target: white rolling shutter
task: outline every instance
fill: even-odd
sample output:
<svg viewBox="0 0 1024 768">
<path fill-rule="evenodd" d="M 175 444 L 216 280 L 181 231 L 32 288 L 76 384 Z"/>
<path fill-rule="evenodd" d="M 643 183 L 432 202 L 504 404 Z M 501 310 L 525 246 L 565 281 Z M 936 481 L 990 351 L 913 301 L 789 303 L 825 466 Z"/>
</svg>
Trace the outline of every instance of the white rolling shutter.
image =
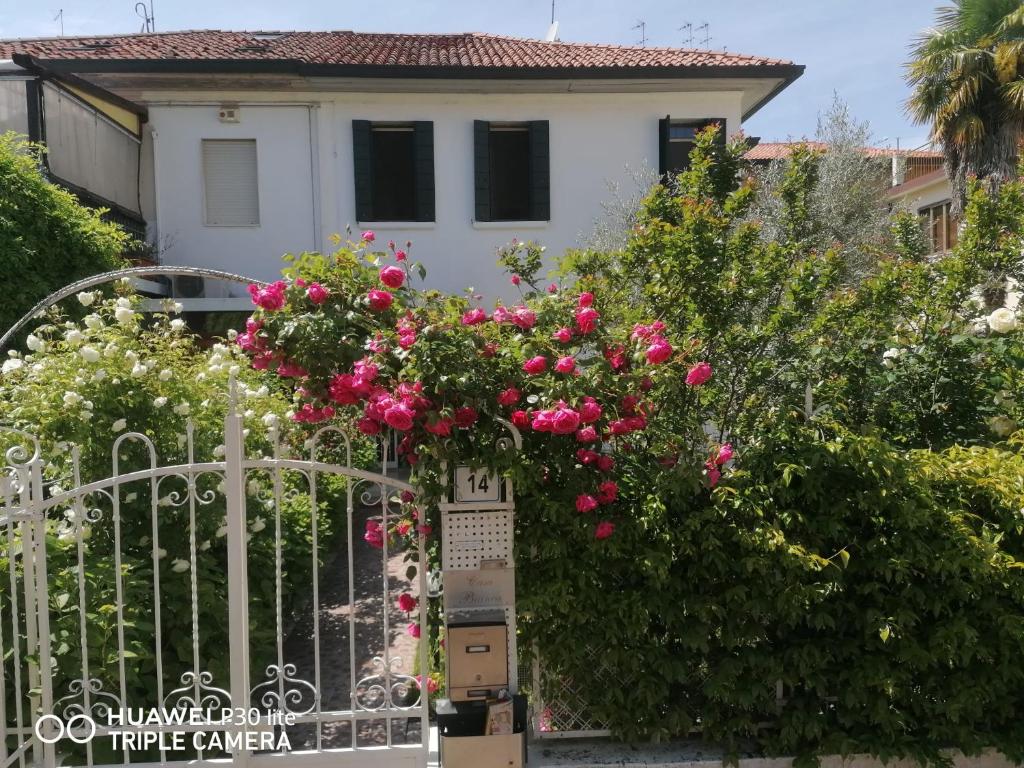
<svg viewBox="0 0 1024 768">
<path fill-rule="evenodd" d="M 202 152 L 205 201 L 205 222 L 207 226 L 243 227 L 260 226 L 256 140 L 221 140 L 203 139 Z"/>
</svg>

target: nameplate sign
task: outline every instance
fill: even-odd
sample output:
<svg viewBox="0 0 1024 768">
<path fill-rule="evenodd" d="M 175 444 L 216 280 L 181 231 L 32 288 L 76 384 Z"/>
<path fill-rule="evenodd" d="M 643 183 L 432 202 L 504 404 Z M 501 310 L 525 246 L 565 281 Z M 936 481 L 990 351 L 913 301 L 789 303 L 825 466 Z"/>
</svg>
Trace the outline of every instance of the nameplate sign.
<svg viewBox="0 0 1024 768">
<path fill-rule="evenodd" d="M 478 570 L 452 570 L 444 572 L 444 607 L 446 611 L 455 611 L 467 609 L 500 608 L 513 605 L 515 601 L 515 568 L 491 568 Z"/>
</svg>

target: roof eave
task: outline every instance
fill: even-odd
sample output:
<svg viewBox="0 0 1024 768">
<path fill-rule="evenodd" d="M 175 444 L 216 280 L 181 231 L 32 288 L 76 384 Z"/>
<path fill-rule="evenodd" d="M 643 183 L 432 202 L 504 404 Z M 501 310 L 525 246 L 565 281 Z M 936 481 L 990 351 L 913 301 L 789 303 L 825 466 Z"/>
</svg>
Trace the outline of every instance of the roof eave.
<svg viewBox="0 0 1024 768">
<path fill-rule="evenodd" d="M 649 66 L 551 67 L 503 67 L 485 66 L 313 64 L 291 59 L 264 60 L 252 59 L 46 59 L 38 61 L 52 71 L 67 73 L 253 74 L 290 74 L 308 77 L 337 77 L 453 79 L 599 79 L 690 78 L 761 78 L 782 79 L 781 83 L 747 113 L 752 114 L 803 73 L 802 64 Z"/>
</svg>

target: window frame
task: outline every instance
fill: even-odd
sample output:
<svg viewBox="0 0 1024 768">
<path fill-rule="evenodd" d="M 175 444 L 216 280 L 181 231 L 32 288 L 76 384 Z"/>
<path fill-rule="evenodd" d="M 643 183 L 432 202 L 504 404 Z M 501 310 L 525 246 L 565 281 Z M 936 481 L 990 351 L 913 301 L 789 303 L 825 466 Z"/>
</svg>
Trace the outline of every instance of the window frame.
<svg viewBox="0 0 1024 768">
<path fill-rule="evenodd" d="M 433 122 L 416 120 L 353 120 L 353 169 L 355 217 L 358 222 L 378 225 L 382 223 L 418 227 L 430 226 L 436 223 L 434 149 Z M 411 131 L 413 146 L 412 168 L 413 204 L 412 218 L 384 217 L 373 209 L 374 182 L 373 131 Z"/>
<path fill-rule="evenodd" d="M 672 139 L 671 134 L 673 127 L 686 127 L 693 128 L 695 133 L 717 124 L 719 128 L 715 143 L 724 144 L 726 139 L 727 119 L 723 117 L 673 118 L 670 114 L 659 120 L 659 174 L 664 184 L 689 169 L 689 162 L 686 168 L 676 170 L 669 168 L 670 145 L 674 143 L 682 143 L 695 144 L 695 139 Z"/>
<path fill-rule="evenodd" d="M 475 120 L 473 129 L 474 155 L 474 206 L 473 226 L 480 228 L 499 228 L 511 225 L 547 226 L 551 221 L 550 125 L 549 120 L 505 120 L 497 121 Z M 527 193 L 526 218 L 495 218 L 493 211 L 494 188 L 491 170 L 492 133 L 524 130 L 528 136 L 527 159 Z"/>
<path fill-rule="evenodd" d="M 202 198 L 203 226 L 212 228 L 255 229 L 262 227 L 262 215 L 260 187 L 258 140 L 254 137 L 237 138 L 233 137 L 200 138 L 200 162 L 202 170 Z M 211 223 L 209 219 L 209 201 L 208 197 L 209 183 L 208 169 L 204 151 L 205 145 L 215 143 L 251 143 L 254 151 L 254 159 L 253 166 L 255 182 L 256 222 L 247 224 L 227 223 Z"/>
<path fill-rule="evenodd" d="M 928 255 L 949 253 L 957 245 L 959 222 L 951 215 L 951 200 L 947 199 L 919 207 L 917 213 L 929 248 Z M 936 224 L 939 224 L 939 235 L 942 242 L 937 244 L 934 237 Z"/>
</svg>

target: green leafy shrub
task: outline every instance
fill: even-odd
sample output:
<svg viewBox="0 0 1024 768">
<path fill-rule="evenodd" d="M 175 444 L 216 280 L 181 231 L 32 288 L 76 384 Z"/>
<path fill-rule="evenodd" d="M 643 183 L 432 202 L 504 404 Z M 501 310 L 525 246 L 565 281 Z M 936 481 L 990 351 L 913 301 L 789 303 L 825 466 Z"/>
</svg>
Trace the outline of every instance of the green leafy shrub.
<svg viewBox="0 0 1024 768">
<path fill-rule="evenodd" d="M 101 220 L 99 213 L 81 205 L 71 193 L 46 181 L 38 166 L 35 154 L 45 150 L 28 144 L 12 133 L 0 135 L 0 278 L 6 287 L 5 300 L 0 308 L 0 333 L 8 329 L 39 301 L 54 291 L 81 278 L 125 266 L 121 255 L 130 238 L 122 229 Z"/>
</svg>

